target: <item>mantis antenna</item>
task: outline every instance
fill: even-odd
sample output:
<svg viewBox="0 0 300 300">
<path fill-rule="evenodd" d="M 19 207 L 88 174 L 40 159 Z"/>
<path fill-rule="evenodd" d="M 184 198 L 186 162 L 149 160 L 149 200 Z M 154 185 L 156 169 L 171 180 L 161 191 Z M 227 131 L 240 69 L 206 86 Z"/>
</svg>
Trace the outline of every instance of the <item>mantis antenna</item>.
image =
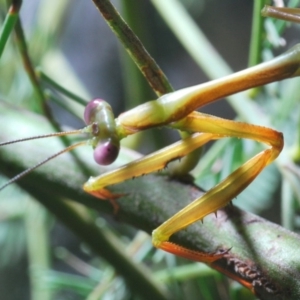
<svg viewBox="0 0 300 300">
<path fill-rule="evenodd" d="M 101 165 L 108 165 L 115 161 L 119 153 L 120 144 L 118 136 L 116 133 L 116 129 L 114 117 L 111 107 L 108 103 L 101 99 L 94 99 L 87 104 L 84 113 L 84 119 L 87 126 L 81 129 L 69 131 L 53 133 L 24 138 L 6 142 L 0 143 L 0 147 L 26 141 L 46 138 L 51 137 L 59 137 L 69 135 L 88 133 L 91 137 L 86 141 L 79 142 L 64 149 L 54 154 L 30 168 L 27 169 L 17 175 L 0 187 L 0 191 L 9 185 L 15 182 L 24 176 L 51 160 L 62 154 L 70 151 L 80 146 L 87 145 L 91 145 L 94 150 L 94 160 Z"/>
</svg>

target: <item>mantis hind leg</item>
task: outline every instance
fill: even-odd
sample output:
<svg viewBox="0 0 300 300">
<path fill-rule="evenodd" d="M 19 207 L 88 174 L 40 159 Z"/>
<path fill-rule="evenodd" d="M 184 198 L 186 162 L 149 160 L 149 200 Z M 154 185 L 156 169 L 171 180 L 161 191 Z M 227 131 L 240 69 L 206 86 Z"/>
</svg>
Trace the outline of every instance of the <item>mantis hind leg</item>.
<svg viewBox="0 0 300 300">
<path fill-rule="evenodd" d="M 202 262 L 209 263 L 220 258 L 219 254 L 207 254 L 187 249 L 169 242 L 169 237 L 176 232 L 203 218 L 207 215 L 225 206 L 251 183 L 265 167 L 273 161 L 278 156 L 282 149 L 283 145 L 283 138 L 282 134 L 269 128 L 228 120 L 196 112 L 195 111 L 182 120 L 172 124 L 172 127 L 179 128 L 191 131 L 200 131 L 213 134 L 219 134 L 219 138 L 228 137 L 246 138 L 265 143 L 271 147 L 260 152 L 237 169 L 225 179 L 202 196 L 191 203 L 154 230 L 152 236 L 154 246 L 183 257 Z"/>
</svg>

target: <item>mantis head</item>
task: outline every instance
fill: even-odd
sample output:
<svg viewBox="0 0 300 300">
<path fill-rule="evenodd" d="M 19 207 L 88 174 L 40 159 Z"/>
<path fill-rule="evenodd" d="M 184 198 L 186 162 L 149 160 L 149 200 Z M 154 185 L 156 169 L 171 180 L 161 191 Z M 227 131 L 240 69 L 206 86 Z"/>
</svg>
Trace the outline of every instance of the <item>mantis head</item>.
<svg viewBox="0 0 300 300">
<path fill-rule="evenodd" d="M 111 106 L 108 103 L 101 99 L 94 99 L 87 104 L 84 113 L 84 120 L 87 126 L 85 128 L 77 130 L 63 132 L 59 132 L 31 137 L 0 143 L 0 146 L 3 146 L 30 140 L 39 139 L 57 136 L 64 136 L 74 134 L 81 134 L 86 133 L 91 137 L 86 141 L 82 141 L 68 147 L 59 152 L 52 155 L 34 166 L 27 169 L 14 177 L 2 186 L 0 187 L 0 191 L 12 183 L 54 158 L 64 153 L 83 145 L 91 145 L 94 150 L 94 160 L 101 165 L 108 165 L 114 162 L 118 156 L 120 147 L 120 139 L 117 133 L 116 124 Z"/>
<path fill-rule="evenodd" d="M 120 145 L 120 141 L 116 131 L 116 126 L 114 116 L 111 107 L 108 103 L 101 99 L 94 99 L 88 103 L 85 109 L 84 114 L 84 120 L 87 126 L 91 126 L 91 133 L 93 137 L 90 141 L 94 149 L 94 159 L 98 164 L 103 165 L 108 165 L 114 162 L 117 157 L 119 153 Z"/>
</svg>

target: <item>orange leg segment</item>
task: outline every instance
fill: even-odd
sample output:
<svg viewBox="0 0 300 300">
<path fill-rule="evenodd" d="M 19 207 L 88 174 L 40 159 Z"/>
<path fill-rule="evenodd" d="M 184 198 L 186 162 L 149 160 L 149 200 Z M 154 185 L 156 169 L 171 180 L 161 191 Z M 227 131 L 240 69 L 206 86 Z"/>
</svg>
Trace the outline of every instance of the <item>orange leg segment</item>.
<svg viewBox="0 0 300 300">
<path fill-rule="evenodd" d="M 165 248 L 165 243 L 168 242 L 170 236 L 176 232 L 203 218 L 210 213 L 214 212 L 228 204 L 234 198 L 252 182 L 264 168 L 274 160 L 279 154 L 283 146 L 283 139 L 282 134 L 272 129 L 224 119 L 196 112 L 193 112 L 180 121 L 172 124 L 173 127 L 190 131 L 200 131 L 217 135 L 218 134 L 219 138 L 228 137 L 246 138 L 265 143 L 271 147 L 262 151 L 242 165 L 225 179 L 202 196 L 191 203 L 154 230 L 152 236 L 154 245 L 159 248 Z M 178 248 L 172 244 L 168 246 L 168 251 L 177 254 Z M 194 260 L 194 253 L 189 256 L 188 253 L 184 256 Z"/>
</svg>

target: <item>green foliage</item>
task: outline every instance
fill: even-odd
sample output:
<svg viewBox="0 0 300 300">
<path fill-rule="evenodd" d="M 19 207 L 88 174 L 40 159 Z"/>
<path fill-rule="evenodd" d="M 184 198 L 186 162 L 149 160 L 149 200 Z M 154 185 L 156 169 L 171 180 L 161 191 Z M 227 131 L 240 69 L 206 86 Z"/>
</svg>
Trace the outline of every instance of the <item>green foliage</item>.
<svg viewBox="0 0 300 300">
<path fill-rule="evenodd" d="M 119 270 L 114 268 L 103 259 L 84 247 L 79 239 L 68 232 L 58 233 L 59 224 L 47 216 L 48 212 L 41 207 L 29 207 L 28 203 L 35 201 L 32 196 L 14 186 L 1 191 L 0 208 L 2 217 L 0 221 L 0 275 L 4 276 L 6 268 L 14 269 L 26 253 L 30 272 L 31 299 L 140 299 L 119 274 Z M 243 208 L 259 213 L 274 205 L 275 195 L 282 185 L 283 217 L 283 222 L 293 229 L 298 228 L 290 216 L 299 210 L 299 170 L 294 161 L 295 153 L 299 153 L 300 137 L 299 115 L 300 109 L 298 93 L 299 78 L 269 85 L 265 88 L 252 91 L 253 98 L 246 94 L 229 97 L 228 101 L 239 120 L 272 126 L 285 133 L 286 148 L 278 162 L 266 169 L 252 185 L 238 197 L 237 201 Z M 120 248 L 129 253 L 130 258 L 137 264 L 147 265 L 150 279 L 158 279 L 159 287 L 171 293 L 173 299 L 255 299 L 252 295 L 238 284 L 231 282 L 215 271 L 204 266 L 188 262 L 152 249 L 149 237 L 104 216 L 87 207 L 74 206 L 76 211 L 118 240 Z M 210 43 L 192 20 L 204 18 L 210 1 L 202 1 L 200 10 L 194 10 L 198 1 L 181 1 L 195 13 L 192 18 L 178 0 L 151 1 L 158 13 L 152 12 L 153 18 L 149 24 L 147 18 L 137 20 L 136 29 L 145 28 L 141 38 L 156 55 L 161 64 L 175 81 L 182 71 L 180 66 L 174 68 L 167 66 L 167 62 L 173 62 L 182 58 L 173 58 L 173 49 L 168 44 L 171 29 L 187 52 L 193 57 L 195 63 L 184 56 L 190 66 L 198 64 L 210 80 L 232 72 L 225 60 L 214 51 Z M 34 8 L 27 6 L 30 1 L 23 0 L 25 12 L 23 16 L 26 40 L 34 67 L 41 66 L 42 71 L 56 82 L 82 99 L 91 100 L 93 93 L 85 78 L 74 71 L 63 48 L 64 40 L 72 39 L 69 49 L 77 46 L 77 36 L 67 36 L 68 24 L 74 22 L 71 13 L 75 11 L 73 1 L 43 0 Z M 56 88 L 50 80 L 40 75 L 40 86 L 32 86 L 23 64 L 13 33 L 0 60 L 0 95 L 2 100 L 27 109 L 44 113 L 39 108 L 36 89 L 41 89 L 44 98 L 48 100 L 56 99 L 59 104 L 70 105 L 68 97 L 75 98 Z M 205 153 L 193 173 L 199 186 L 208 189 L 230 173 L 243 162 L 261 150 L 263 146 L 243 140 L 230 139 L 217 142 Z M 115 79 L 112 69 L 119 68 L 117 72 L 123 75 L 126 92 L 122 103 L 114 104 L 122 109 L 153 98 L 135 67 L 128 67 L 129 62 L 122 52 L 120 65 L 106 66 L 100 82 L 107 76 L 111 82 L 116 81 L 119 87 L 121 79 Z M 282 47 L 275 49 L 281 42 L 286 23 L 267 19 L 257 39 L 263 39 L 262 43 L 256 43 L 260 49 L 256 49 L 264 57 L 271 58 L 274 52 L 283 52 Z M 154 131 L 129 142 L 145 145 L 147 149 L 140 147 L 141 151 L 148 152 L 161 143 L 163 133 Z M 123 9 L 133 27 L 136 14 L 133 1 L 122 1 Z M 8 287 L 19 286 L 20 293 L 8 295 L 7 300 L 20 299 L 27 282 L 13 282 L 13 278 L 8 278 Z M 150 29 L 154 23 L 158 23 L 156 30 L 165 31 L 165 36 L 158 35 L 159 41 L 152 39 Z M 49 119 L 50 127 L 56 130 L 55 121 L 69 125 L 79 120 L 65 121 L 65 115 L 61 118 Z M 93 44 L 93 37 L 102 34 L 102 28 L 97 22 L 89 33 Z M 80 116 L 84 107 L 72 103 L 71 115 Z M 84 61 L 90 55 L 88 46 L 74 61 Z M 200 76 L 197 69 L 188 85 L 197 84 Z M 52 115 L 61 114 L 61 110 L 49 101 Z M 1 1 L 1 23 L 6 15 L 7 8 Z M 125 162 L 135 158 L 136 154 L 129 153 L 121 158 Z M 24 137 L 32 134 L 25 128 L 19 128 L 20 135 Z M 88 81 L 99 75 L 93 73 L 93 65 L 90 65 Z M 208 26 L 222 27 L 212 16 Z M 75 21 L 79 25 L 90 16 L 85 15 Z M 92 2 L 85 1 L 82 7 L 91 6 Z M 182 87 L 186 82 L 182 81 L 173 85 Z M 105 36 L 102 40 L 103 44 L 109 43 Z M 105 52 L 107 48 L 99 48 L 98 52 Z M 22 157 L 14 157 L 16 161 L 22 161 Z M 18 127 L 18 116 L 13 123 Z M 169 29 L 164 25 L 163 19 L 168 23 Z M 135 82 L 127 80 L 135 77 Z M 168 133 L 163 138 L 169 140 Z M 1 291 L 8 293 L 2 286 Z M 172 39 L 171 44 L 178 44 Z M 218 5 L 219 1 L 211 1 Z M 26 164 L 31 165 L 30 159 Z"/>
</svg>

